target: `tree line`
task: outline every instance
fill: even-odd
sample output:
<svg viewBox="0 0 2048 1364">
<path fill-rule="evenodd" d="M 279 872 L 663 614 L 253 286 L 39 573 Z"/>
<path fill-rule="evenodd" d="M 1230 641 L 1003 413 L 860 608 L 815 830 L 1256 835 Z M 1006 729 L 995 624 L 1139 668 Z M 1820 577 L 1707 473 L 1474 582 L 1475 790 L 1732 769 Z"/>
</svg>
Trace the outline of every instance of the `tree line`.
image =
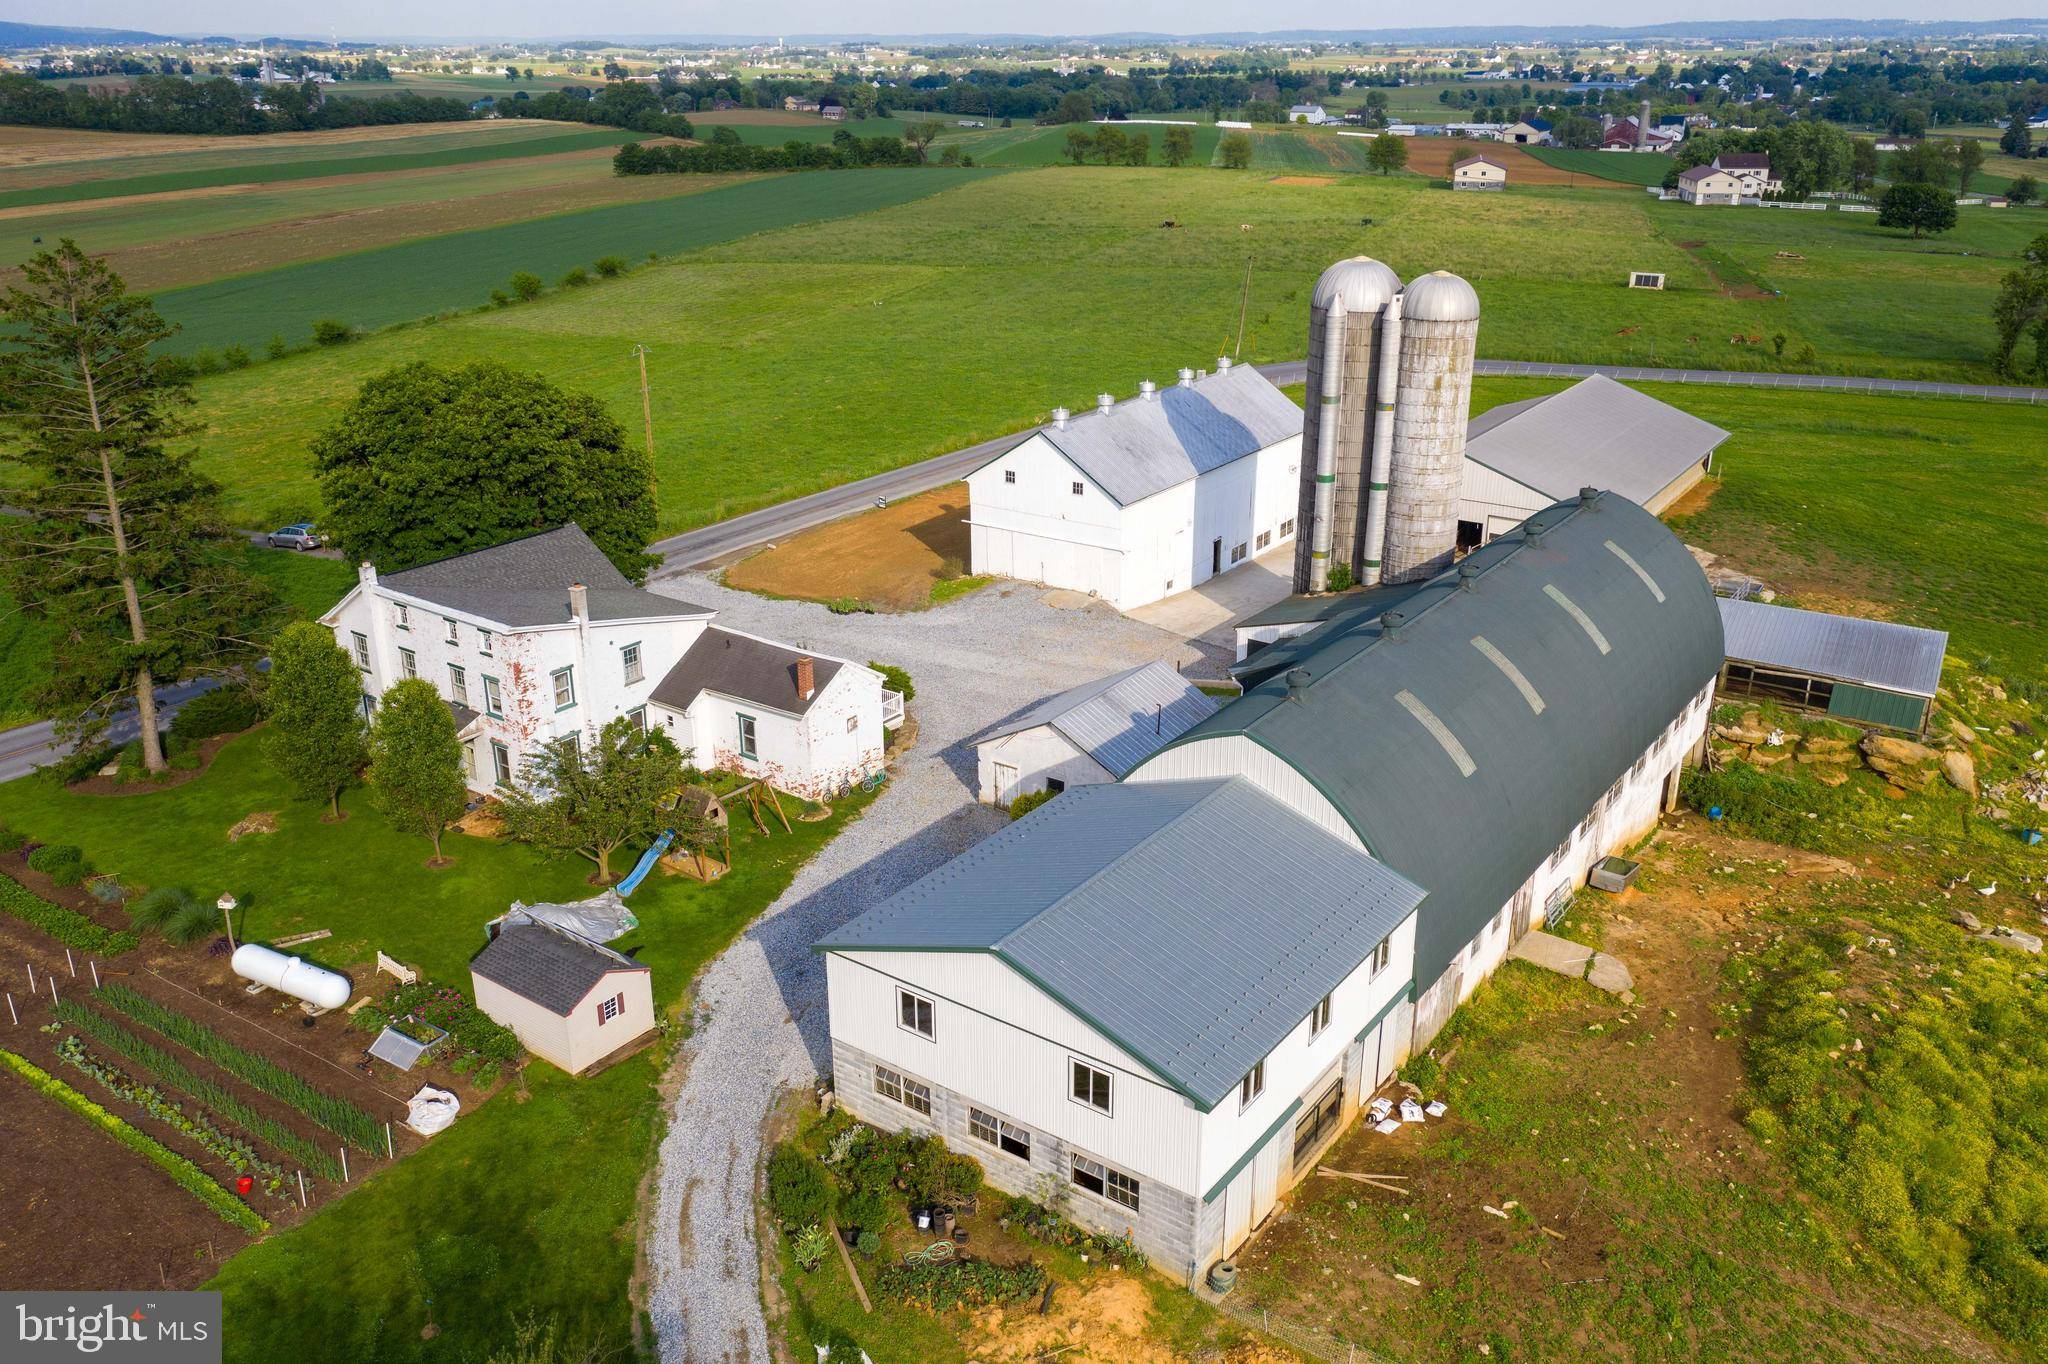
<svg viewBox="0 0 2048 1364">
<path fill-rule="evenodd" d="M 261 86 L 262 106 L 258 105 L 258 91 L 225 76 L 200 80 L 158 75 L 138 77 L 127 89 L 100 91 L 81 86 L 61 87 L 20 74 L 0 74 L 0 124 L 69 128 L 114 132 L 238 135 L 281 131 L 468 120 L 472 113 L 462 100 L 401 93 L 382 98 L 321 100 L 318 87 L 310 83 Z"/>
<path fill-rule="evenodd" d="M 679 138 L 692 137 L 694 129 L 686 115 L 672 111 L 656 89 L 642 82 L 611 82 L 598 91 L 580 85 L 497 103 L 496 111 L 501 117 L 545 119 L 586 123 Z"/>
<path fill-rule="evenodd" d="M 625 143 L 614 155 L 615 175 L 680 174 L 705 174 L 748 171 L 805 170 L 884 166 L 913 166 L 925 163 L 923 149 L 901 138 L 882 136 L 863 138 L 841 128 L 827 144 L 791 141 L 780 146 L 757 146 L 739 142 L 736 136 L 696 145 L 670 144 L 649 146 L 636 142 Z"/>
</svg>

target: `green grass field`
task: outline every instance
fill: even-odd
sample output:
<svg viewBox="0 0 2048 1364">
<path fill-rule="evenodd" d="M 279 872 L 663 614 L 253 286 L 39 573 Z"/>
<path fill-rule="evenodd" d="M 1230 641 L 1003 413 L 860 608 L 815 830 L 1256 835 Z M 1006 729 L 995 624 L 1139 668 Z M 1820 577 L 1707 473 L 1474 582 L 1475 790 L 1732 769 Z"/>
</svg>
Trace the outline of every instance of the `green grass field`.
<svg viewBox="0 0 2048 1364">
<path fill-rule="evenodd" d="M 2019 210 L 1969 212 L 1950 238 L 1916 243 L 1856 215 L 1707 213 L 1638 196 L 1533 188 L 1513 195 L 1451 196 L 1414 177 L 1345 176 L 1326 186 L 1290 186 L 1231 172 L 1051 168 L 960 181 L 946 193 L 834 221 L 760 233 L 528 306 L 474 313 L 201 381 L 204 464 L 231 488 L 237 515 L 255 524 L 311 513 L 306 444 L 370 374 L 410 360 L 507 359 L 599 396 L 633 430 L 640 415 L 633 343 L 650 345 L 662 530 L 669 533 L 1019 429 L 1051 410 L 1210 361 L 1233 341 L 1246 251 L 1256 251 L 1245 358 L 1283 360 L 1303 353 L 1308 289 L 1330 260 L 1364 251 L 1384 257 L 1408 277 L 1439 266 L 1468 275 L 1485 303 L 1479 350 L 1489 357 L 1745 368 L 1771 365 L 1769 345 L 1731 347 L 1729 336 L 1788 333 L 1788 355 L 1810 342 L 1823 370 L 1989 381 L 1990 299 L 2039 219 Z M 1680 241 L 1698 241 L 1784 294 L 1734 297 Z M 1672 287 L 1660 294 L 1624 288 L 1624 270 L 1665 269 Z M 469 300 L 524 263 L 508 260 L 481 271 Z M 297 270 L 276 272 L 269 298 L 297 293 Z M 598 253 L 572 242 L 575 261 Z"/>
<path fill-rule="evenodd" d="M 989 174 L 977 169 L 887 168 L 799 173 L 744 181 L 683 198 L 624 204 L 433 237 L 167 292 L 157 296 L 161 312 L 184 329 L 174 344 L 183 351 L 238 343 L 259 349 L 273 333 L 301 343 L 316 321 L 333 317 L 359 328 L 376 328 L 446 310 L 481 306 L 518 271 L 533 271 L 551 283 L 566 271 L 611 254 L 636 262 L 650 255 L 686 251 L 746 234 L 903 204 Z M 649 333 L 658 337 L 674 323 Z"/>
<path fill-rule="evenodd" d="M 860 137 L 900 137 L 912 121 L 919 121 L 913 116 L 829 122 L 819 119 L 811 119 L 801 122 L 758 123 L 741 121 L 733 115 L 720 115 L 699 121 L 692 115 L 697 141 L 707 140 L 715 127 L 731 127 L 743 143 L 750 145 L 781 146 L 793 141 L 809 144 L 823 144 L 831 141 L 836 133 L 843 130 Z"/>
<path fill-rule="evenodd" d="M 545 155 L 618 145 L 639 135 L 613 129 L 589 129 L 543 137 L 507 139 L 471 137 L 462 145 L 433 150 L 386 151 L 382 154 L 337 157 L 320 154 L 294 159 L 167 171 L 121 178 L 99 178 L 64 184 L 0 191 L 0 209 L 245 184 L 264 184 L 347 175 L 367 175 Z"/>
<path fill-rule="evenodd" d="M 959 139 L 964 149 L 972 153 L 978 164 L 998 166 L 1041 167 L 1067 164 L 1065 125 L 1043 127 L 1025 126 L 981 132 L 969 130 Z M 1194 144 L 1190 165 L 1205 166 L 1211 162 L 1222 131 L 1211 124 L 1191 129 Z M 1153 163 L 1163 165 L 1163 142 L 1167 127 L 1160 125 L 1130 124 L 1120 126 L 1128 134 L 1146 133 L 1150 140 L 1150 153 Z"/>
<path fill-rule="evenodd" d="M 254 1245 L 229 1261 L 215 1281 L 234 1327 L 225 1346 L 236 1364 L 479 1360 L 504 1346 L 527 1313 L 604 1352 L 628 1349 L 637 1193 L 659 1123 L 658 1052 L 646 1052 L 591 1078 L 572 1080 L 537 1062 L 520 1082 L 302 1226 Z M 586 861 L 547 862 L 519 845 L 450 836 L 451 869 L 426 870 L 427 842 L 394 834 L 359 790 L 345 798 L 346 822 L 322 823 L 319 807 L 294 801 L 262 760 L 257 735 L 229 744 L 206 776 L 159 794 L 112 799 L 69 794 L 32 778 L 0 786 L 0 822 L 47 840 L 75 842 L 130 883 L 238 888 L 244 935 L 266 940 L 299 929 L 333 929 L 310 953 L 326 963 L 360 966 L 379 948 L 466 992 L 468 960 L 485 941 L 484 924 L 512 902 L 587 897 Z M 748 827 L 734 830 L 734 870 L 714 885 L 656 874 L 634 896 L 642 927 L 615 944 L 652 968 L 657 1010 L 675 1008 L 693 975 L 785 887 L 798 868 L 867 804 L 859 795 L 837 801 L 833 817 L 764 840 Z M 225 830 L 252 810 L 281 811 L 279 833 L 229 844 Z"/>
<path fill-rule="evenodd" d="M 1256 130 L 1251 133 L 1252 147 L 1251 170 L 1303 174 L 1363 174 L 1372 170 L 1366 156 L 1373 139 L 1297 130 Z"/>
<path fill-rule="evenodd" d="M 401 74 L 388 81 L 341 81 L 325 86 L 328 97 L 349 98 L 378 98 L 401 94 L 462 99 L 469 102 L 490 96 L 502 101 L 521 91 L 534 95 L 576 86 L 595 89 L 603 85 L 602 77 L 554 76 L 538 75 L 533 79 L 507 80 L 501 72 L 494 75 Z"/>
<path fill-rule="evenodd" d="M 1646 186 L 1661 185 L 1671 163 L 1670 157 L 1660 153 L 1607 152 L 1594 150 L 1533 146 L 1524 149 L 1532 156 L 1556 168 L 1620 183 Z"/>
</svg>

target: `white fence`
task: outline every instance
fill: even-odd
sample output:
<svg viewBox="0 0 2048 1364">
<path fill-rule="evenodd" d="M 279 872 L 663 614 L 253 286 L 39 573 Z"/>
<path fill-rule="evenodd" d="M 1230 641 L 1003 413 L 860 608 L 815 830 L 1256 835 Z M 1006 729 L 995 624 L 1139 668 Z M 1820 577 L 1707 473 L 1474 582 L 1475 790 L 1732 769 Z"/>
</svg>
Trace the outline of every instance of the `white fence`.
<svg viewBox="0 0 2048 1364">
<path fill-rule="evenodd" d="M 1831 205 L 1824 203 L 1816 203 L 1780 200 L 1757 200 L 1759 207 L 1814 211 L 1827 211 Z"/>
</svg>

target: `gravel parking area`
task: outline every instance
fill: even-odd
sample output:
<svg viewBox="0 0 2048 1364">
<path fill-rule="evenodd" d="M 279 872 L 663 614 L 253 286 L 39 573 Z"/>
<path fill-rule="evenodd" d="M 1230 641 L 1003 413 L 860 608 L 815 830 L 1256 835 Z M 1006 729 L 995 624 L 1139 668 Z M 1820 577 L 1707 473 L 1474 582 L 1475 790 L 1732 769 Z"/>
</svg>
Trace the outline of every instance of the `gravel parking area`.
<svg viewBox="0 0 2048 1364">
<path fill-rule="evenodd" d="M 816 604 L 755 598 L 692 574 L 658 581 L 655 589 L 717 609 L 723 624 L 845 657 L 896 664 L 910 670 L 919 695 L 910 705 L 921 733 L 874 804 L 801 871 L 786 893 L 702 975 L 696 1000 L 708 1017 L 678 1059 L 686 1071 L 662 1148 L 649 1250 L 653 1271 L 651 1311 L 663 1361 L 767 1361 L 771 1356 L 763 1314 L 753 1205 L 764 1121 L 780 1093 L 830 1072 L 824 971 L 809 947 L 818 937 L 957 854 L 1001 825 L 1006 816 L 975 803 L 973 737 L 1048 695 L 1099 675 L 1163 657 L 1199 675 L 1215 675 L 1194 645 L 1068 593 L 1002 583 L 932 611 L 911 615 L 835 616 Z"/>
</svg>

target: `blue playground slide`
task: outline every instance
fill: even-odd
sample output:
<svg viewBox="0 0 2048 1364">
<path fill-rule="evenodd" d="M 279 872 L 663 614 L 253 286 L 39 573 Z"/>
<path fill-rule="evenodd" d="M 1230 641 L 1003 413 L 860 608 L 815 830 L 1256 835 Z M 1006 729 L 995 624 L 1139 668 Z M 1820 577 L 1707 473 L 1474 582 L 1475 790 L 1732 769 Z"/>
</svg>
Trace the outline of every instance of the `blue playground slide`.
<svg viewBox="0 0 2048 1364">
<path fill-rule="evenodd" d="M 664 831 L 641 857 L 631 873 L 618 884 L 615 891 L 622 899 L 634 891 L 673 842 L 674 829 Z"/>
</svg>

